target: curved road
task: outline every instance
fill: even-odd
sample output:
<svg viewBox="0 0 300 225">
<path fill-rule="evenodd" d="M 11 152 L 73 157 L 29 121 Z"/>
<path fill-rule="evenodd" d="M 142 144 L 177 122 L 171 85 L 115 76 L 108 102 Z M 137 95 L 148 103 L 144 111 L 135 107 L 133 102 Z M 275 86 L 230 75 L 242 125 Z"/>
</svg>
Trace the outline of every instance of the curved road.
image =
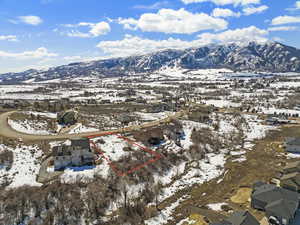
<svg viewBox="0 0 300 225">
<path fill-rule="evenodd" d="M 80 137 L 103 136 L 109 134 L 128 132 L 145 128 L 153 127 L 158 125 L 161 123 L 165 123 L 171 120 L 171 119 L 175 119 L 183 115 L 188 112 L 186 111 L 182 111 L 178 112 L 173 115 L 169 116 L 166 118 L 151 122 L 119 129 L 104 131 L 99 131 L 89 132 L 74 134 L 61 134 L 47 135 L 27 134 L 14 130 L 8 123 L 9 116 L 18 111 L 10 111 L 12 112 L 7 112 L 0 115 L 0 136 L 3 136 L 9 138 L 16 139 L 20 139 L 32 141 L 53 140 L 69 139 L 72 138 Z"/>
</svg>

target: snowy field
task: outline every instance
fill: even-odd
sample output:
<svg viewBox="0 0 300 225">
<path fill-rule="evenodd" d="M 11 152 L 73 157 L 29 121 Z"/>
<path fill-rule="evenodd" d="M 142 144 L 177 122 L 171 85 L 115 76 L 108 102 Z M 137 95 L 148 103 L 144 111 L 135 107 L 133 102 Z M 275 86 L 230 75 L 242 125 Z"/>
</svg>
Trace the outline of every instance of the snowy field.
<svg viewBox="0 0 300 225">
<path fill-rule="evenodd" d="M 8 147 L 3 145 L 0 145 L 1 148 L 6 149 L 13 152 L 13 163 L 11 169 L 7 171 L 4 169 L 0 169 L 0 184 L 4 184 L 2 183 L 7 182 L 11 183 L 6 188 L 15 188 L 20 187 L 25 185 L 34 186 L 41 186 L 42 184 L 36 182 L 36 177 L 39 171 L 40 165 L 40 158 L 43 154 L 41 150 L 36 146 L 33 145 L 29 146 L 22 145 L 15 148 Z"/>
<path fill-rule="evenodd" d="M 28 134 L 45 135 L 50 135 L 54 133 L 50 131 L 45 129 L 48 125 L 46 121 L 39 121 L 39 122 L 27 120 L 22 121 L 20 120 L 17 121 L 9 119 L 8 122 L 9 125 L 15 130 L 22 133 Z"/>
<path fill-rule="evenodd" d="M 234 73 L 230 70 L 226 69 L 188 70 L 175 67 L 166 67 L 152 74 L 120 78 L 106 78 L 94 76 L 76 78 L 72 78 L 62 81 L 58 79 L 40 82 L 27 81 L 20 85 L 0 85 L 0 99 L 31 100 L 57 100 L 63 98 L 68 98 L 72 101 L 87 101 L 93 99 L 99 102 L 103 100 L 109 100 L 116 103 L 126 101 L 127 97 L 119 97 L 118 95 L 124 90 L 132 88 L 137 91 L 136 98 L 140 97 L 149 100 L 156 100 L 160 95 L 153 93 L 158 88 L 164 88 L 171 93 L 176 94 L 176 89 L 181 85 L 187 85 L 198 84 L 193 93 L 199 91 L 202 93 L 219 90 L 228 91 L 232 94 L 221 100 L 207 100 L 206 104 L 213 105 L 220 107 L 238 107 L 241 105 L 233 101 L 233 97 L 243 97 L 249 99 L 254 99 L 261 95 L 265 95 L 276 92 L 278 98 L 281 94 L 288 95 L 283 88 L 287 88 L 291 94 L 294 88 L 300 88 L 300 79 L 296 79 L 295 74 L 271 74 L 266 78 L 264 74 Z M 264 85 L 265 81 L 269 79 L 273 79 L 267 87 L 256 89 L 252 79 L 256 78 L 258 84 Z M 65 86 L 66 87 L 58 86 L 56 87 L 52 85 L 66 83 L 69 81 L 79 83 L 73 87 Z M 290 79 L 291 75 L 296 80 L 292 81 L 277 80 L 272 78 L 280 75 L 283 78 Z M 143 86 L 152 89 L 150 94 L 145 94 L 145 90 L 142 89 Z M 236 83 L 241 84 L 240 80 L 244 86 L 236 88 L 231 87 Z M 86 92 L 92 93 L 86 97 L 84 94 Z M 41 91 L 46 89 L 47 92 Z"/>
</svg>

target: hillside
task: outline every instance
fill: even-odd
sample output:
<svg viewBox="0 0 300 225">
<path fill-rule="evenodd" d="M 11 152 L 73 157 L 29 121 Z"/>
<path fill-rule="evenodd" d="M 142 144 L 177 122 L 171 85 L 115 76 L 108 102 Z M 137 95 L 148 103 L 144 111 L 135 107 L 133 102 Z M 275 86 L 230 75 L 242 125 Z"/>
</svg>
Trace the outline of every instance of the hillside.
<svg viewBox="0 0 300 225">
<path fill-rule="evenodd" d="M 62 79 L 78 77 L 90 76 L 109 77 L 134 75 L 152 73 L 164 67 L 177 67 L 185 69 L 202 69 L 227 68 L 236 71 L 275 72 L 300 72 L 300 50 L 293 47 L 288 46 L 275 42 L 257 43 L 259 42 L 251 42 L 245 45 L 228 44 L 226 45 L 214 45 L 183 50 L 166 50 L 145 55 L 116 58 L 102 60 L 85 63 L 74 63 L 62 66 L 54 67 L 44 71 L 33 70 L 29 70 L 19 73 L 10 73 L 2 74 L 0 81 L 4 83 L 15 82 L 20 82 L 31 79 L 34 81 L 40 81 L 54 79 L 58 78 Z"/>
</svg>

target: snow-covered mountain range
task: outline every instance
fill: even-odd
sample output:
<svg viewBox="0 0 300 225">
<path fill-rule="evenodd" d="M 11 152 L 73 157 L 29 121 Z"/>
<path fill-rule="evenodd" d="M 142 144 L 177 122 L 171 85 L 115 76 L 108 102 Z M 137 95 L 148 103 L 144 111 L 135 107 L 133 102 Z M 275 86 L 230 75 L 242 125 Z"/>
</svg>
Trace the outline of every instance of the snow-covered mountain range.
<svg viewBox="0 0 300 225">
<path fill-rule="evenodd" d="M 69 78 L 90 76 L 109 77 L 134 75 L 152 73 L 166 67 L 176 67 L 193 70 L 196 69 L 206 69 L 227 68 L 236 71 L 271 72 L 275 73 L 290 72 L 300 72 L 300 50 L 293 47 L 287 46 L 277 42 L 267 42 L 263 43 L 255 42 L 251 42 L 244 45 L 231 44 L 221 45 L 213 45 L 202 47 L 183 50 L 165 50 L 149 54 L 119 58 L 115 58 L 81 63 L 74 63 L 67 65 L 55 67 L 43 71 L 33 70 L 28 70 L 24 72 L 16 73 L 8 73 L 0 75 L 0 79 L 3 83 L 14 82 L 20 82 L 31 79 L 35 81 L 40 81 L 54 79 L 58 78 L 63 79 Z"/>
</svg>

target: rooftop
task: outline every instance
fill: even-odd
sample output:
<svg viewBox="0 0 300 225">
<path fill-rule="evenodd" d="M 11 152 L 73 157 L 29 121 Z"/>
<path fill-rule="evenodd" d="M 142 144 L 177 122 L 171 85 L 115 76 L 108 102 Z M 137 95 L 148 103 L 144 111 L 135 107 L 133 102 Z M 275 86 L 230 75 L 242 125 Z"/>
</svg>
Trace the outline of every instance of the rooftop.
<svg viewBox="0 0 300 225">
<path fill-rule="evenodd" d="M 300 138 L 289 138 L 286 140 L 286 144 L 289 145 L 296 145 L 300 146 Z"/>
<path fill-rule="evenodd" d="M 228 219 L 226 219 L 226 222 L 228 222 L 233 225 L 240 225 L 244 224 L 251 225 L 259 225 L 259 223 L 254 216 L 247 211 L 239 211 L 232 213 Z"/>
<path fill-rule="evenodd" d="M 284 170 L 298 167 L 300 168 L 300 161 L 295 161 L 297 162 L 288 163 L 284 168 Z"/>
</svg>

